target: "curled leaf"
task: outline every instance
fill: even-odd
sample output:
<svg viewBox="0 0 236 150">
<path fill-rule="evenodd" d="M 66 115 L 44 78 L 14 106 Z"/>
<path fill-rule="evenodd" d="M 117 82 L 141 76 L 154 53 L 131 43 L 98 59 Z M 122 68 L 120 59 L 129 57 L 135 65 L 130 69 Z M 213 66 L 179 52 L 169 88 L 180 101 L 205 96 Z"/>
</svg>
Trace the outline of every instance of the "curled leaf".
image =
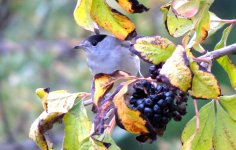
<svg viewBox="0 0 236 150">
<path fill-rule="evenodd" d="M 202 67 L 202 66 L 195 62 L 191 62 L 190 65 L 191 70 L 193 73 L 193 78 L 192 82 L 191 91 L 189 91 L 189 94 L 194 97 L 198 98 L 207 99 L 213 99 L 218 97 L 221 93 L 220 88 L 218 84 L 217 80 L 214 75 L 206 70 L 206 68 Z"/>
<path fill-rule="evenodd" d="M 182 46 L 178 45 L 175 50 L 171 57 L 169 58 L 163 66 L 160 72 L 160 75 L 164 78 L 174 86 L 179 88 L 179 89 L 183 91 L 187 91 L 191 86 L 192 75 L 190 70 L 189 67 L 189 63 L 187 58 L 185 49 Z"/>
<path fill-rule="evenodd" d="M 127 103 L 127 98 L 129 98 L 129 87 L 132 83 L 136 81 L 137 80 L 131 80 L 126 82 L 118 89 L 118 90 L 117 94 L 114 96 L 113 101 L 115 107 L 115 111 L 117 123 L 120 127 L 126 130 L 131 133 L 138 134 L 143 134 L 141 135 L 149 134 L 153 134 L 155 135 L 152 140 L 153 140 L 157 137 L 153 128 L 149 122 L 138 110 L 134 110 L 128 107 L 126 101 Z M 142 136 L 141 138 L 146 138 L 146 136 Z"/>
<path fill-rule="evenodd" d="M 139 3 L 138 0 L 116 0 L 121 7 L 126 11 L 129 13 L 141 13 L 145 11 L 146 11 L 150 10 L 142 4 Z"/>
<path fill-rule="evenodd" d="M 141 37 L 136 39 L 134 44 L 132 45 L 130 49 L 133 53 L 137 54 L 141 58 L 146 61 L 156 65 L 162 62 L 165 62 L 172 54 L 175 49 L 176 45 L 167 39 L 159 36 L 151 36 L 149 37 Z"/>
<path fill-rule="evenodd" d="M 193 20 L 190 18 L 184 18 L 176 16 L 172 10 L 171 5 L 169 4 L 167 4 L 161 7 L 162 14 L 163 12 L 165 26 L 169 34 L 174 37 L 178 37 L 182 36 L 193 28 Z"/>
<path fill-rule="evenodd" d="M 199 10 L 200 2 L 199 0 L 173 0 L 172 3 L 172 9 L 175 14 L 182 17 L 186 18 L 190 18 L 194 16 L 198 11 Z"/>
<path fill-rule="evenodd" d="M 62 113 L 55 112 L 53 113 L 48 113 L 45 111 L 40 114 L 40 115 L 33 123 L 30 128 L 29 136 L 32 140 L 33 139 L 40 149 L 47 150 L 50 148 L 48 144 L 50 142 L 46 140 L 45 133 L 46 132 L 53 127 L 53 124 L 57 122 L 60 122 L 64 114 Z"/>
<path fill-rule="evenodd" d="M 66 113 L 67 112 L 73 107 L 75 100 L 78 96 L 79 98 L 82 93 L 69 93 L 65 90 L 61 90 L 49 92 L 49 89 L 47 88 L 40 88 L 36 90 L 36 92 L 39 97 L 42 101 L 43 108 L 49 113 L 56 112 Z"/>
<path fill-rule="evenodd" d="M 99 25 L 110 32 L 114 35 L 119 39 L 121 40 L 130 39 L 134 37 L 136 35 L 135 26 L 130 20 L 130 19 L 116 10 L 109 7 L 107 3 L 105 1 L 101 0 L 93 0 L 92 2 L 92 6 L 90 14 L 94 21 Z"/>
<path fill-rule="evenodd" d="M 103 74 L 105 73 L 96 74 L 94 77 L 92 88 L 92 93 L 93 101 L 96 108 L 100 103 L 105 94 L 110 91 L 113 85 L 113 81 L 118 80 L 122 78 L 128 77 L 131 76 L 127 73 L 120 71 L 115 71 L 114 73 L 110 74 Z"/>
<path fill-rule="evenodd" d="M 84 28 L 93 32 L 94 31 L 98 28 L 97 25 L 92 19 L 90 15 L 90 14 L 92 3 L 93 0 L 78 0 L 77 3 L 77 4 L 74 10 L 74 18 L 77 24 Z"/>
</svg>

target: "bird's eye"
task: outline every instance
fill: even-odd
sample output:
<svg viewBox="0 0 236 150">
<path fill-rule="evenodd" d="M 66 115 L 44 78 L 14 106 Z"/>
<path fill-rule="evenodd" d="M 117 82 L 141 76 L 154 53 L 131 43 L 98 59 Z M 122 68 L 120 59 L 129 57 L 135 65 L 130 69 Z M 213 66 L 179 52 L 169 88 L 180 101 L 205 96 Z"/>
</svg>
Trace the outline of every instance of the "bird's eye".
<svg viewBox="0 0 236 150">
<path fill-rule="evenodd" d="M 94 46 L 98 45 L 97 44 L 97 40 L 96 42 L 95 40 L 90 43 Z"/>
</svg>

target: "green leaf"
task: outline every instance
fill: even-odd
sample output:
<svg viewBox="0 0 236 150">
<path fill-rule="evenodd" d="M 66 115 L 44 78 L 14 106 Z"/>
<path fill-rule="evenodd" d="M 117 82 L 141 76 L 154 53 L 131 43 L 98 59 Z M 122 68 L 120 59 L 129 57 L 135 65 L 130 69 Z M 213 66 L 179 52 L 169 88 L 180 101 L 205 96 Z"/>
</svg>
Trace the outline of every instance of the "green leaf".
<svg viewBox="0 0 236 150">
<path fill-rule="evenodd" d="M 233 95 L 229 96 L 221 96 L 220 98 L 220 102 L 227 111 L 231 118 L 236 121 L 236 95 Z"/>
<path fill-rule="evenodd" d="M 82 141 L 81 145 L 80 150 L 120 150 L 120 148 L 119 148 L 111 137 L 111 136 L 105 133 L 105 134 L 100 135 L 92 138 L 92 137 L 84 139 L 84 141 Z"/>
<path fill-rule="evenodd" d="M 172 8 L 174 13 L 179 16 L 186 18 L 190 18 L 194 16 L 198 11 L 199 10 L 200 2 L 199 0 L 192 0 L 188 1 L 184 0 L 173 0 L 172 3 Z"/>
<path fill-rule="evenodd" d="M 215 117 L 214 102 L 212 101 L 201 108 L 199 112 L 199 119 L 200 123 L 199 124 L 199 128 L 198 132 L 194 135 L 196 127 L 196 117 L 195 117 L 188 122 L 182 133 L 181 141 L 183 142 L 183 147 L 180 149 L 185 150 L 208 150 L 212 148 L 212 140 L 214 132 L 215 122 Z"/>
<path fill-rule="evenodd" d="M 236 128 L 236 122 L 233 120 L 231 118 L 224 110 L 221 106 L 222 105 L 217 104 L 217 112 L 216 117 L 217 115 L 216 121 L 216 125 L 215 132 L 213 140 L 213 146 L 215 150 L 235 150 L 236 148 Z"/>
<path fill-rule="evenodd" d="M 74 18 L 77 24 L 84 28 L 88 30 L 93 31 L 98 28 L 97 25 L 92 19 L 90 15 L 90 14 L 92 3 L 93 0 L 77 0 L 77 4 L 74 11 Z"/>
<path fill-rule="evenodd" d="M 113 34 L 114 35 L 119 39 L 122 40 L 129 39 L 136 35 L 135 29 L 135 25 L 132 23 L 130 19 L 116 10 L 109 7 L 107 3 L 105 1 L 101 0 L 93 0 L 92 2 L 91 13 L 90 11 L 91 16 L 96 23 Z"/>
<path fill-rule="evenodd" d="M 213 34 L 225 25 L 225 23 L 224 22 L 216 21 L 217 20 L 221 20 L 219 17 L 214 14 L 215 13 L 210 12 L 210 29 L 208 33 L 208 37 L 212 36 Z"/>
<path fill-rule="evenodd" d="M 167 30 L 170 35 L 174 37 L 179 37 L 183 35 L 192 29 L 193 25 L 193 23 L 192 19 L 189 19 L 176 16 L 173 12 L 170 6 L 170 4 L 169 4 L 162 6 L 161 9 L 162 12 L 164 17 L 164 22 Z"/>
<path fill-rule="evenodd" d="M 183 91 L 187 91 L 191 86 L 191 82 L 192 78 L 191 72 L 189 68 L 189 63 L 187 58 L 185 49 L 182 46 L 178 45 L 172 55 L 166 62 L 163 66 L 160 72 L 160 75 L 168 80 L 173 86 L 177 87 L 181 90 Z"/>
<path fill-rule="evenodd" d="M 231 83 L 231 85 L 236 91 L 236 67 L 232 62 L 228 56 L 223 56 L 219 58 L 218 57 L 217 61 L 226 72 L 227 73 Z M 224 31 L 221 39 L 217 44 L 215 47 L 215 50 L 225 47 L 226 45 L 227 40 L 230 33 L 233 27 L 233 25 L 231 25 L 227 27 Z"/>
<path fill-rule="evenodd" d="M 64 118 L 65 132 L 65 136 L 64 138 L 63 149 L 73 150 L 71 149 L 80 149 L 80 145 L 83 140 L 90 136 L 91 127 L 91 123 L 87 115 L 86 110 L 83 105 L 82 102 L 83 101 L 79 101 L 69 112 L 65 114 Z"/>
<path fill-rule="evenodd" d="M 209 9 L 203 8 L 204 10 L 202 12 L 201 11 L 197 17 L 196 15 L 194 22 L 196 22 L 194 29 L 195 30 L 194 34 L 192 38 L 187 46 L 189 48 L 193 47 L 194 45 L 199 44 L 206 39 L 208 35 L 208 31 L 210 30 L 210 14 L 208 10 Z"/>
<path fill-rule="evenodd" d="M 191 70 L 193 73 L 194 74 L 193 77 L 191 91 L 189 91 L 189 94 L 194 97 L 197 98 L 208 99 L 212 99 L 216 98 L 221 94 L 219 85 L 218 84 L 217 80 L 214 75 L 206 70 L 206 68 L 204 68 L 195 62 L 191 62 L 190 65 Z"/>
<path fill-rule="evenodd" d="M 162 62 L 165 62 L 172 54 L 176 47 L 172 42 L 165 38 L 163 38 L 159 36 L 152 36 L 148 37 L 141 37 L 136 39 L 135 43 L 131 46 L 130 50 L 139 56 L 145 61 L 149 62 L 156 65 Z"/>
</svg>

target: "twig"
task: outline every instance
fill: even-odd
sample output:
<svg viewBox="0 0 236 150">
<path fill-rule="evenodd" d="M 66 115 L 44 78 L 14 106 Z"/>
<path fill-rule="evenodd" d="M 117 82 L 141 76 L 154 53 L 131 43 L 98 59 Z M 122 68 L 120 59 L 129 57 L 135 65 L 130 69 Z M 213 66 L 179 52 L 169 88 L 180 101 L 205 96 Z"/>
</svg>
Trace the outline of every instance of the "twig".
<svg viewBox="0 0 236 150">
<path fill-rule="evenodd" d="M 232 20 L 228 19 L 221 19 L 219 20 L 211 20 L 211 22 L 223 22 L 229 24 L 231 24 L 234 23 L 232 24 L 236 23 L 236 19 L 230 19 Z"/>
<path fill-rule="evenodd" d="M 214 51 L 209 52 L 195 59 L 210 60 L 208 59 L 213 60 L 214 60 L 225 55 L 232 54 L 236 54 L 236 43 L 233 44 Z"/>
<path fill-rule="evenodd" d="M 112 130 L 113 130 L 116 124 L 115 116 L 114 115 L 110 122 L 108 126 L 105 131 L 107 133 L 110 135 L 112 134 Z"/>
</svg>

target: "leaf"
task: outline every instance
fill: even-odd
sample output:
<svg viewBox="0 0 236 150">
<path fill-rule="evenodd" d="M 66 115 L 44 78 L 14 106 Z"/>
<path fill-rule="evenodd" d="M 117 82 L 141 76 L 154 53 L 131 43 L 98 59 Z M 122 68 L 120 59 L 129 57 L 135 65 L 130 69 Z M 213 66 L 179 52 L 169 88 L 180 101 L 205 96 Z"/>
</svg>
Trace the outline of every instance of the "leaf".
<svg viewBox="0 0 236 150">
<path fill-rule="evenodd" d="M 136 35 L 135 26 L 130 20 L 130 19 L 116 10 L 115 9 L 111 9 L 106 3 L 105 1 L 101 0 L 93 0 L 92 2 L 92 6 L 90 14 L 94 21 L 99 25 L 110 32 L 118 38 L 118 39 L 123 40 L 127 39 L 128 40 L 132 38 Z"/>
<path fill-rule="evenodd" d="M 196 98 L 209 99 L 213 99 L 218 97 L 221 93 L 220 88 L 218 84 L 217 80 L 214 75 L 206 70 L 207 69 L 203 67 L 195 62 L 191 62 L 190 64 L 190 68 L 194 75 L 193 76 L 192 84 L 191 89 L 189 92 L 190 95 Z"/>
<path fill-rule="evenodd" d="M 178 45 L 176 48 L 176 49 L 172 55 L 166 62 L 163 66 L 160 72 L 160 76 L 161 75 L 169 81 L 173 86 L 177 87 L 181 90 L 183 91 L 187 91 L 191 86 L 191 82 L 192 78 L 191 72 L 189 68 L 189 63 L 186 54 L 185 50 L 182 46 Z"/>
<path fill-rule="evenodd" d="M 187 46 L 189 48 L 193 47 L 194 45 L 199 44 L 206 39 L 208 35 L 208 31 L 210 30 L 210 14 L 207 8 L 201 8 L 203 9 L 202 12 L 201 11 L 197 17 L 196 15 L 197 21 L 195 18 L 194 22 L 196 22 L 196 24 L 194 28 L 195 32 L 192 38 Z"/>
<path fill-rule="evenodd" d="M 33 139 L 40 149 L 45 150 L 47 150 L 51 148 L 51 147 L 48 146 L 49 141 L 46 140 L 45 133 L 46 132 L 53 127 L 53 124 L 57 122 L 60 122 L 63 116 L 63 113 L 53 112 L 55 113 L 50 113 L 50 114 L 45 111 L 40 114 L 40 115 L 32 124 L 30 128 L 29 136 L 32 140 Z"/>
<path fill-rule="evenodd" d="M 208 32 L 208 37 L 212 36 L 213 34 L 225 25 L 225 23 L 223 22 L 215 21 L 218 20 L 222 20 L 214 14 L 215 13 L 210 12 L 210 30 Z"/>
<path fill-rule="evenodd" d="M 172 42 L 165 38 L 163 38 L 159 36 L 151 36 L 149 37 L 141 37 L 136 39 L 134 44 L 131 46 L 130 50 L 144 60 L 153 64 L 157 64 L 156 65 L 162 62 L 165 62 L 172 54 L 175 49 L 176 46 Z"/>
<path fill-rule="evenodd" d="M 218 57 L 217 61 L 226 72 L 227 73 L 231 83 L 231 85 L 236 91 L 236 67 L 233 63 L 228 56 L 223 56 L 219 58 Z M 216 50 L 222 48 L 226 46 L 226 43 L 229 35 L 233 27 L 233 25 L 231 25 L 227 27 L 224 31 L 221 39 L 217 44 L 214 49 Z"/>
<path fill-rule="evenodd" d="M 142 4 L 139 3 L 138 0 L 116 0 L 121 7 L 126 11 L 129 13 L 141 13 L 145 11 L 146 11 L 150 10 Z"/>
<path fill-rule="evenodd" d="M 236 95 L 233 95 L 229 96 L 221 96 L 219 99 L 220 102 L 227 111 L 231 118 L 235 121 L 236 121 L 236 108 L 235 110 L 236 106 Z"/>
<path fill-rule="evenodd" d="M 175 14 L 182 17 L 186 18 L 190 18 L 194 16 L 198 11 L 199 10 L 200 2 L 199 0 L 173 0 L 172 3 L 172 9 Z"/>
<path fill-rule="evenodd" d="M 105 133 L 104 134 L 94 137 L 87 138 L 83 141 L 81 145 L 80 150 L 120 150 L 120 148 L 119 148 L 111 137 L 111 136 Z M 101 141 L 99 140 L 97 139 L 101 139 Z"/>
<path fill-rule="evenodd" d="M 82 141 L 88 137 L 90 137 L 90 133 L 92 125 L 87 115 L 86 110 L 83 105 L 82 102 L 83 101 L 79 101 L 69 112 L 65 114 L 64 118 L 65 134 L 63 145 L 63 149 L 69 149 L 67 150 L 74 149 L 80 149 Z"/>
<path fill-rule="evenodd" d="M 175 15 L 172 10 L 170 4 L 167 4 L 161 7 L 162 14 L 163 12 L 165 26 L 169 34 L 174 37 L 179 37 L 183 35 L 189 31 L 193 28 L 193 23 L 192 19 L 182 18 Z"/>
<path fill-rule="evenodd" d="M 36 91 L 36 93 L 42 101 L 43 108 L 49 113 L 55 112 L 59 112 L 64 113 L 68 112 L 73 106 L 76 98 L 81 96 L 83 93 L 84 92 L 74 93 L 69 93 L 65 90 L 61 90 L 49 92 L 49 88 L 38 88 Z"/>
<path fill-rule="evenodd" d="M 212 139 L 214 134 L 215 122 L 215 117 L 214 102 L 212 101 L 201 108 L 199 112 L 199 128 L 198 132 L 195 132 L 196 126 L 196 117 L 192 118 L 187 124 L 184 129 L 182 133 L 181 140 L 183 143 L 183 148 L 182 146 L 181 150 L 208 150 L 212 148 Z M 194 133 L 196 133 L 195 136 L 194 135 L 193 137 Z"/>
<path fill-rule="evenodd" d="M 217 112 L 216 125 L 215 132 L 213 140 L 213 148 L 216 150 L 235 150 L 236 148 L 236 128 L 236 122 L 233 120 L 231 118 L 223 109 L 218 103 L 217 106 Z"/>
<path fill-rule="evenodd" d="M 129 87 L 129 85 L 136 81 L 134 80 L 130 80 L 126 82 L 123 85 L 117 89 L 118 93 L 114 96 L 113 101 L 115 107 L 116 121 L 119 126 L 124 129 L 131 133 L 137 134 L 144 133 L 148 133 L 151 131 L 153 131 L 152 127 L 149 122 L 148 122 L 144 119 L 143 118 L 141 114 L 142 113 L 137 110 L 133 110 L 128 107 L 125 102 L 126 102 L 127 94 Z"/>
<path fill-rule="evenodd" d="M 77 4 L 74 11 L 74 18 L 77 24 L 86 29 L 87 30 L 89 30 L 93 32 L 96 30 L 94 29 L 98 29 L 97 25 L 92 19 L 90 15 L 90 14 L 92 3 L 93 0 L 77 0 Z"/>
<path fill-rule="evenodd" d="M 111 74 L 103 74 L 105 73 L 96 74 L 94 77 L 92 88 L 92 94 L 94 105 L 97 106 L 99 105 L 102 99 L 106 93 L 110 91 L 113 85 L 112 81 L 118 80 L 125 77 L 129 77 L 130 76 L 129 74 L 122 71 L 116 71 Z"/>
</svg>

